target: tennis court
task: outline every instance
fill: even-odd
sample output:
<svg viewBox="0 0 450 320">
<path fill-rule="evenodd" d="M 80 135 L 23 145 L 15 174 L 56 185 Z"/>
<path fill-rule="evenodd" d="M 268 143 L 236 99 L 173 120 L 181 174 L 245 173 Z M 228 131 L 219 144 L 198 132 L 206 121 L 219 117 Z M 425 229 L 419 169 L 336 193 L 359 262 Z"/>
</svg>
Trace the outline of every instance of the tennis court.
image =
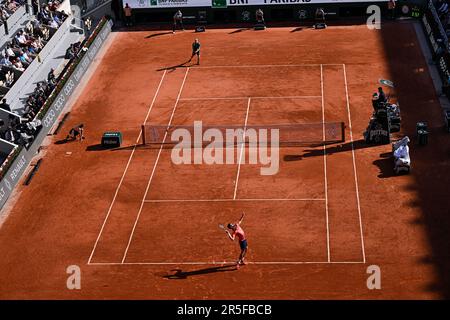
<svg viewBox="0 0 450 320">
<path fill-rule="evenodd" d="M 91 299 L 323 299 L 432 298 L 442 296 L 440 292 L 429 288 L 441 278 L 437 273 L 437 264 L 424 262 L 432 253 L 427 225 L 416 222 L 442 209 L 448 198 L 445 194 L 436 201 L 436 190 L 446 190 L 438 164 L 429 165 L 431 154 L 448 159 L 439 141 L 447 141 L 446 133 L 434 133 L 425 152 L 411 146 L 414 169 L 410 175 L 393 176 L 389 145 L 365 145 L 362 134 L 372 113 L 370 100 L 380 78 L 393 80 L 402 109 L 402 135 L 413 132 L 417 121 L 439 122 L 442 116 L 413 25 L 406 22 L 383 25 L 383 30 L 368 30 L 365 25 L 332 27 L 322 30 L 288 28 L 269 28 L 261 32 L 249 30 L 209 29 L 205 33 L 148 31 L 114 32 L 101 53 L 85 86 L 81 87 L 60 133 L 51 137 L 41 154 L 43 161 L 30 186 L 20 186 L 8 217 L 0 228 L 0 266 L 1 298 Z M 269 164 L 249 164 L 250 146 L 233 146 L 234 162 L 230 164 L 174 164 L 170 144 L 142 145 L 142 126 L 193 126 L 195 120 L 207 126 L 241 126 L 247 127 L 333 123 L 344 122 L 345 142 L 329 144 L 282 145 L 279 149 L 278 172 L 273 175 L 261 175 L 261 168 L 270 168 Z M 247 265 L 237 270 L 222 263 L 236 263 L 239 253 L 239 243 L 230 241 L 218 225 L 238 220 L 243 210 L 246 214 L 243 223 L 249 246 Z M 122 147 L 108 150 L 99 147 L 103 132 L 120 131 L 123 136 Z M 192 41 L 196 36 L 202 44 L 202 65 L 175 66 L 189 58 Z M 378 265 L 382 273 L 382 290 L 367 289 L 367 267 Z M 84 122 L 86 140 L 58 145 L 72 127 Z M 67 290 L 67 267 L 80 266 L 82 290 Z M 303 130 L 322 140 L 323 131 Z M 204 149 L 190 148 L 192 155 Z"/>
<path fill-rule="evenodd" d="M 245 225 L 251 245 L 248 257 L 249 264 L 365 263 L 364 243 L 353 149 L 349 155 L 327 158 L 327 146 L 280 147 L 279 170 L 275 175 L 260 175 L 261 164 L 248 164 L 250 148 L 243 145 L 235 147 L 235 164 L 173 164 L 172 149 L 161 146 L 160 148 L 140 149 L 138 145 L 133 149 L 111 205 L 90 257 L 88 264 L 197 264 L 201 265 L 233 263 L 239 253 L 237 245 L 232 245 L 216 224 L 235 221 L 242 211 L 246 212 Z M 323 123 L 331 121 L 344 121 L 348 129 L 346 140 L 352 145 L 352 137 L 345 65 L 314 64 L 310 65 L 252 65 L 192 67 L 181 68 L 169 73 L 163 71 L 145 122 L 167 125 L 192 125 L 196 120 L 212 127 L 229 124 L 249 126 L 256 125 Z M 341 210 L 340 191 L 343 186 L 338 176 L 342 174 L 354 176 L 354 180 L 346 189 L 353 190 L 345 210 Z M 133 188 L 136 194 L 130 208 L 130 199 L 121 197 L 121 188 Z M 176 236 L 169 232 L 168 227 L 178 230 Z M 217 82 L 210 79 L 222 79 Z"/>
</svg>

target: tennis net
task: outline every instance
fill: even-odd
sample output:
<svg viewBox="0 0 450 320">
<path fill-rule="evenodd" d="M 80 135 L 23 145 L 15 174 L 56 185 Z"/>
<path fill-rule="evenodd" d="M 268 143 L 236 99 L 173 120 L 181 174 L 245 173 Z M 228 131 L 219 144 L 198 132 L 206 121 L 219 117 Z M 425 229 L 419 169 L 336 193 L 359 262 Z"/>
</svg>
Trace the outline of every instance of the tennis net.
<svg viewBox="0 0 450 320">
<path fill-rule="evenodd" d="M 289 124 L 251 125 L 199 125 L 199 122 L 194 122 L 194 125 L 162 125 L 146 124 L 142 125 L 142 142 L 144 145 L 151 144 L 177 144 L 187 139 L 197 142 L 193 145 L 197 146 L 200 141 L 202 145 L 207 145 L 214 141 L 221 139 L 224 145 L 234 145 L 244 143 L 252 145 L 256 144 L 270 144 L 274 142 L 274 138 L 278 140 L 279 145 L 310 145 L 315 144 L 319 145 L 337 143 L 345 141 L 345 124 L 341 122 L 309 123 Z"/>
</svg>

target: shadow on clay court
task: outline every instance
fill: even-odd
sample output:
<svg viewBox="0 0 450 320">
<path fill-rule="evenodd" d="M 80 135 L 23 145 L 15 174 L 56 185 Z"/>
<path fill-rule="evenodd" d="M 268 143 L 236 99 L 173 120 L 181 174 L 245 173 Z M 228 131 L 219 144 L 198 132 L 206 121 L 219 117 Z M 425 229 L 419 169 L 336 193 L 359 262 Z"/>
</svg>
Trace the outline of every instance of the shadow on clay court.
<svg viewBox="0 0 450 320">
<path fill-rule="evenodd" d="M 301 31 L 305 28 L 301 27 L 297 27 L 299 28 L 296 28 L 290 31 L 291 33 Z"/>
<path fill-rule="evenodd" d="M 55 141 L 55 143 L 53 144 L 59 145 L 69 143 L 75 142 L 79 142 L 79 141 L 72 139 L 63 139 Z"/>
<path fill-rule="evenodd" d="M 191 61 L 187 61 L 180 64 L 172 66 L 161 68 L 156 70 L 159 71 L 165 71 L 165 70 L 169 71 L 173 71 L 179 68 L 186 68 L 191 67 L 197 65 L 195 62 L 191 63 L 188 63 Z"/>
<path fill-rule="evenodd" d="M 384 154 L 380 154 L 380 158 L 374 161 L 373 162 L 374 165 L 378 167 L 380 172 L 378 176 L 378 178 L 388 178 L 397 176 L 394 171 L 394 161 L 392 157 L 392 153 L 382 153 Z"/>
<path fill-rule="evenodd" d="M 302 160 L 303 158 L 320 156 L 321 157 L 323 156 L 324 152 L 322 148 L 318 149 L 311 149 L 305 150 L 304 154 L 288 155 L 284 156 L 283 161 L 295 161 Z M 346 152 L 352 152 L 352 145 L 351 141 L 346 143 L 328 147 L 327 146 L 326 151 L 327 155 L 331 155 L 335 153 Z M 368 148 L 375 145 L 367 144 L 362 138 L 361 140 L 353 141 L 353 150 Z M 323 146 L 321 144 L 313 147 Z"/>
<path fill-rule="evenodd" d="M 93 145 L 87 146 L 86 151 L 100 151 L 111 150 L 111 148 L 107 148 L 103 146 L 100 144 L 97 144 Z"/>
<path fill-rule="evenodd" d="M 175 269 L 170 271 L 175 271 L 175 273 L 170 275 L 165 275 L 162 277 L 169 279 L 186 279 L 191 276 L 201 275 L 220 272 L 236 271 L 237 269 L 235 264 L 231 265 L 228 265 L 216 267 L 205 268 L 197 270 L 191 271 L 183 271 L 180 269 Z"/>
<path fill-rule="evenodd" d="M 170 31 L 166 32 L 155 33 L 151 34 L 145 37 L 145 39 L 149 39 L 155 37 L 161 36 L 169 34 L 172 34 L 172 32 Z"/>
<path fill-rule="evenodd" d="M 414 207 L 418 207 L 420 213 L 419 217 L 426 234 L 426 239 L 430 250 L 427 254 L 428 259 L 419 263 L 433 266 L 434 279 L 429 281 L 422 289 L 437 293 L 439 298 L 450 299 L 450 216 L 448 192 L 450 183 L 450 177 L 448 173 L 450 166 L 450 142 L 448 134 L 442 127 L 443 123 L 443 113 L 441 107 L 437 101 L 437 94 L 429 75 L 427 62 L 423 57 L 420 44 L 414 40 L 417 36 L 414 24 L 385 23 L 380 30 L 385 54 L 385 59 L 389 64 L 388 68 L 391 80 L 395 83 L 395 91 L 402 106 L 408 106 L 402 113 L 402 133 L 412 138 L 416 130 L 416 123 L 425 121 L 431 129 L 429 136 L 430 138 L 426 146 L 417 146 L 416 142 L 410 143 L 410 153 L 412 161 L 412 169 L 409 180 L 408 191 L 415 196 Z M 410 61 L 407 66 L 404 61 Z"/>
<path fill-rule="evenodd" d="M 228 34 L 232 34 L 239 33 L 245 31 L 251 30 L 253 28 L 241 28 L 239 29 L 238 29 L 228 33 Z"/>
</svg>

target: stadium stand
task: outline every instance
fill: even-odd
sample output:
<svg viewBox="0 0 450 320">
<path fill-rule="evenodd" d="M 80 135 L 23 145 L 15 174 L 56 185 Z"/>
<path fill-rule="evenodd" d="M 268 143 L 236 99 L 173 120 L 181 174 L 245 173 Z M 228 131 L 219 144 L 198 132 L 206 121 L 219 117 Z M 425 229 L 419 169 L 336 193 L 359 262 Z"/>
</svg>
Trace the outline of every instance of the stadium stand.
<svg viewBox="0 0 450 320">
<path fill-rule="evenodd" d="M 39 106 L 42 106 L 46 98 L 53 89 L 55 84 L 51 82 L 47 83 L 38 83 L 38 86 L 30 93 L 26 95 L 20 94 L 22 90 L 26 88 L 26 83 L 21 82 L 17 83 L 23 76 L 27 78 L 25 74 L 35 60 L 40 60 L 39 56 L 46 45 L 68 17 L 66 13 L 58 11 L 59 2 L 50 2 L 49 5 L 42 6 L 33 19 L 28 21 L 25 26 L 13 34 L 0 51 L 0 62 L 2 78 L 2 99 L 6 99 L 10 104 L 5 110 L 13 112 L 20 116 L 16 117 L 9 114 L 7 118 L 3 117 L 3 122 L 7 124 L 0 129 L 0 137 L 7 141 L 27 147 L 32 141 L 39 128 L 39 123 L 33 120 L 35 115 L 39 110 Z M 18 105 L 25 100 L 25 107 L 20 109 L 14 108 L 13 104 Z M 18 94 L 14 95 L 9 93 L 19 86 Z M 35 70 L 30 70 L 29 79 L 34 78 Z"/>
<path fill-rule="evenodd" d="M 2 26 L 7 27 L 10 22 L 13 22 L 13 17 L 10 21 L 9 19 L 18 11 L 19 16 L 20 15 L 22 10 L 18 10 L 22 7 L 23 9 L 26 2 L 27 1 L 21 0 L 2 0 L 4 1 L 0 1 L 0 27 Z"/>
<path fill-rule="evenodd" d="M 28 109 L 28 113 L 21 110 L 20 114 L 11 101 L 7 100 L 8 108 L 3 108 L 0 100 L 0 131 L 4 133 L 0 138 L 0 192 L 0 208 L 3 206 L 21 177 L 32 160 L 39 152 L 42 142 L 51 131 L 69 98 L 72 94 L 108 36 L 113 25 L 110 19 L 103 18 L 93 29 L 88 38 L 78 32 L 81 27 L 77 26 L 77 33 L 70 23 L 76 20 L 70 15 L 56 33 L 62 32 L 65 36 L 54 38 L 58 35 L 53 36 L 43 50 L 52 44 L 56 49 L 51 52 L 39 63 L 41 67 L 26 85 L 31 89 L 30 94 L 22 95 L 21 101 Z M 64 24 L 69 28 L 63 31 Z M 36 58 L 32 63 L 37 63 Z"/>
<path fill-rule="evenodd" d="M 447 96 L 450 100 L 450 73 L 449 69 L 450 63 L 449 42 L 448 37 L 450 34 L 450 12 L 448 3 L 444 0 L 439 0 L 435 2 L 428 0 L 425 12 L 422 17 L 422 21 L 431 51 L 432 55 L 433 64 L 435 64 L 438 70 L 442 84 L 442 94 Z"/>
<path fill-rule="evenodd" d="M 53 1 L 41 6 L 39 10 L 33 14 L 28 15 L 23 13 L 23 17 L 18 19 L 20 28 L 13 28 L 1 38 L 0 51 L 0 153 L 4 151 L 1 146 L 9 143 L 16 147 L 29 147 L 42 126 L 40 120 L 36 116 L 56 86 L 58 79 L 57 72 L 61 70 L 77 55 L 84 37 L 78 30 L 74 30 L 69 17 L 64 11 L 59 9 L 61 2 Z M 0 155 L 0 164 L 4 164 L 5 156 Z M 11 152 L 16 149 L 5 150 Z"/>
</svg>

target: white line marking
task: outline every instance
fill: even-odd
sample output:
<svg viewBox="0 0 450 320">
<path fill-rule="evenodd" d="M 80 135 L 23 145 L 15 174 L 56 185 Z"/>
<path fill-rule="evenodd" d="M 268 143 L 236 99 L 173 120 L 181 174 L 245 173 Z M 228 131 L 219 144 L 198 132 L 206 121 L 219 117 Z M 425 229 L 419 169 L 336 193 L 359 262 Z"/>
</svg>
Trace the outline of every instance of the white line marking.
<svg viewBox="0 0 450 320">
<path fill-rule="evenodd" d="M 200 66 L 193 68 L 193 70 L 198 69 L 205 69 L 224 68 L 254 68 L 275 67 L 316 67 L 320 65 L 321 64 L 290 64 L 292 65 L 287 64 L 273 65 L 267 64 L 269 65 L 226 65 L 206 66 Z M 324 64 L 322 65 L 329 66 L 340 66 L 343 64 Z"/>
<path fill-rule="evenodd" d="M 117 196 L 124 179 L 136 149 L 137 144 L 138 144 L 141 137 L 142 132 L 141 129 L 134 145 L 126 166 L 123 173 L 121 178 L 117 187 L 111 203 L 108 210 L 105 218 L 90 255 L 88 261 L 90 263 L 95 251 L 107 221 L 111 212 Z M 149 108 L 146 116 L 144 120 L 144 124 L 146 122 L 152 109 L 166 74 L 166 71 L 164 71 L 152 101 Z"/>
<path fill-rule="evenodd" d="M 244 143 L 242 143 L 239 158 L 239 160 L 237 173 L 235 181 L 235 186 L 233 199 L 236 199 L 237 193 L 238 184 L 242 159 L 243 155 L 245 159 L 244 148 L 246 135 L 246 131 L 248 119 L 250 106 L 251 102 L 251 98 L 248 98 L 248 100 L 246 114 L 244 125 L 243 140 Z"/>
<path fill-rule="evenodd" d="M 346 64 L 342 64 L 343 68 L 345 87 L 346 97 L 346 101 L 348 114 L 349 126 L 350 138 L 352 150 L 353 167 L 356 192 L 357 203 L 359 219 L 360 231 L 361 242 L 363 261 L 366 262 L 366 258 L 365 251 L 363 231 L 362 223 L 361 210 L 360 205 L 359 190 L 356 165 L 354 147 L 353 140 L 352 127 L 351 116 L 349 102 L 348 88 L 346 72 Z"/>
<path fill-rule="evenodd" d="M 330 253 L 330 240 L 329 223 L 328 200 L 327 166 L 326 153 L 326 145 L 323 146 L 324 174 L 325 196 L 325 200 L 326 222 L 326 226 L 327 252 L 328 262 L 332 261 L 331 260 Z M 325 122 L 325 115 L 324 96 L 324 92 L 323 71 L 323 67 L 324 66 L 320 65 L 320 70 L 321 92 L 321 98 L 322 96 L 321 102 L 322 112 L 323 134 L 323 141 L 327 140 L 326 139 Z"/>
<path fill-rule="evenodd" d="M 88 265 L 97 266 L 105 266 L 144 265 L 202 265 L 235 265 L 237 261 L 213 261 L 211 262 L 126 262 L 122 263 L 114 262 L 98 262 L 88 263 Z M 359 261 L 330 261 L 332 262 L 324 261 L 253 261 L 246 261 L 247 264 L 252 265 L 293 265 L 316 264 L 322 264 L 326 265 L 337 264 L 364 264 L 367 262 Z"/>
<path fill-rule="evenodd" d="M 166 130 L 165 134 L 156 159 L 145 191 L 134 225 L 128 241 L 127 247 L 126 248 L 122 259 L 122 263 L 124 262 L 136 228 L 142 209 L 154 175 L 161 153 L 163 149 L 164 143 L 169 132 Z M 187 68 L 186 72 L 177 97 L 171 116 L 168 123 L 167 128 L 171 125 L 182 91 L 190 68 Z"/>
<path fill-rule="evenodd" d="M 151 199 L 145 200 L 145 202 L 150 203 L 159 203 L 182 202 L 236 202 L 244 202 L 271 201 L 325 201 L 325 199 L 317 198 L 292 198 L 294 199 L 284 198 L 279 199 L 273 198 L 265 198 L 267 199 L 262 198 L 258 199 L 259 198 L 251 199 L 244 199 L 240 198 L 242 199 Z"/>
<path fill-rule="evenodd" d="M 182 101 L 191 101 L 212 100 L 245 100 L 249 98 L 254 99 L 310 99 L 321 98 L 321 96 L 260 96 L 250 97 L 246 96 L 248 97 L 199 97 L 183 98 L 179 100 Z"/>
</svg>

